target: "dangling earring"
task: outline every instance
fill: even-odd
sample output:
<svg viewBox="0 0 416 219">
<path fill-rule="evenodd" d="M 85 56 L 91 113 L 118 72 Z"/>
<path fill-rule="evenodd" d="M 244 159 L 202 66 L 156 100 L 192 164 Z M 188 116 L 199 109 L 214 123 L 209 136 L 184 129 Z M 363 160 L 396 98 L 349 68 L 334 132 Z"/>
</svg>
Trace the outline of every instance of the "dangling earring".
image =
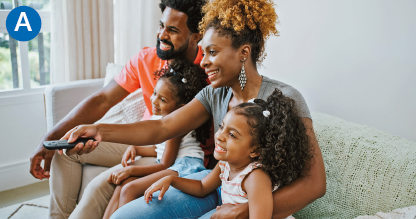
<svg viewBox="0 0 416 219">
<path fill-rule="evenodd" d="M 245 72 L 244 63 L 246 59 L 247 58 L 243 58 L 242 64 L 243 63 L 241 71 L 239 75 L 239 79 L 238 79 L 240 84 L 241 90 L 243 90 L 245 86 L 246 82 L 247 81 Z"/>
</svg>

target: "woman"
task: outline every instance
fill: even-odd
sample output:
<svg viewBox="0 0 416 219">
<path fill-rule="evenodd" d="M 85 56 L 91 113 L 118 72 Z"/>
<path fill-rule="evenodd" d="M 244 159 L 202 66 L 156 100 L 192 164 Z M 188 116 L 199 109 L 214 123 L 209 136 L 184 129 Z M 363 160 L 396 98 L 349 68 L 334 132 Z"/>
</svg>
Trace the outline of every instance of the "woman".
<svg viewBox="0 0 416 219">
<path fill-rule="evenodd" d="M 312 161 L 307 169 L 306 176 L 299 178 L 289 185 L 284 187 L 273 193 L 273 218 L 282 218 L 294 213 L 325 194 L 325 171 L 321 153 L 314 133 L 309 110 L 301 94 L 294 88 L 281 82 L 270 79 L 259 74 L 257 67 L 264 57 L 265 42 L 270 35 L 279 35 L 275 28 L 277 17 L 271 0 L 215 0 L 207 3 L 203 9 L 205 15 L 200 25 L 200 30 L 204 35 L 201 45 L 205 55 L 201 63 L 211 81 L 211 85 L 202 90 L 191 102 L 160 120 L 121 125 L 115 124 L 103 124 L 79 126 L 67 133 L 64 138 L 73 141 L 79 137 L 93 137 L 98 141 L 106 141 L 137 145 L 145 145 L 156 144 L 186 133 L 200 126 L 213 116 L 215 132 L 226 113 L 235 106 L 253 98 L 266 99 L 276 87 L 285 95 L 295 100 L 297 110 L 302 118 L 314 152 Z M 235 206 L 223 205 L 214 213 L 214 207 L 221 204 L 214 193 L 202 199 L 187 195 L 171 188 L 165 195 L 163 201 L 154 201 L 148 205 L 140 198 L 127 204 L 114 213 L 113 218 L 155 218 L 161 214 L 169 218 L 198 217 L 211 210 L 205 217 L 222 218 L 248 217 L 248 207 L 246 203 Z M 209 171 L 204 171 L 188 177 L 201 180 Z M 68 155 L 77 153 L 80 149 L 67 151 Z"/>
</svg>

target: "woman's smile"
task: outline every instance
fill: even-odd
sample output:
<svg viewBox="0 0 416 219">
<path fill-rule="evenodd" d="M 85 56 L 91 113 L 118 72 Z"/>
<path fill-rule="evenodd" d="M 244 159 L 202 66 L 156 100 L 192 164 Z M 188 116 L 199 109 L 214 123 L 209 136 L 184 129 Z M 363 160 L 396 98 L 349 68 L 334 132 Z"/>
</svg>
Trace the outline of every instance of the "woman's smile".
<svg viewBox="0 0 416 219">
<path fill-rule="evenodd" d="M 216 76 L 219 71 L 220 70 L 212 70 L 210 71 L 206 71 L 207 75 L 208 75 L 208 79 L 211 81 L 213 81 L 215 76 Z"/>
</svg>

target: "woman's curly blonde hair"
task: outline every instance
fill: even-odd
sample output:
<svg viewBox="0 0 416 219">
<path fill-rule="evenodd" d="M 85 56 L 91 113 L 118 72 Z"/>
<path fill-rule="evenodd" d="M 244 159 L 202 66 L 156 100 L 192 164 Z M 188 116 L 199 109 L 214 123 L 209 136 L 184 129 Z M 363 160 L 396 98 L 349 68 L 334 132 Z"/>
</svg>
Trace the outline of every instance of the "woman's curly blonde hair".
<svg viewBox="0 0 416 219">
<path fill-rule="evenodd" d="M 279 33 L 275 27 L 278 22 L 278 17 L 275 12 L 273 0 L 211 0 L 202 8 L 202 12 L 205 14 L 202 20 L 199 24 L 200 33 L 203 34 L 209 28 L 214 27 L 220 35 L 225 35 L 231 37 L 233 47 L 237 48 L 244 44 L 249 43 L 252 47 L 252 59 L 254 63 L 261 63 L 266 55 L 264 54 L 265 44 L 266 40 L 272 35 L 279 36 Z"/>
</svg>

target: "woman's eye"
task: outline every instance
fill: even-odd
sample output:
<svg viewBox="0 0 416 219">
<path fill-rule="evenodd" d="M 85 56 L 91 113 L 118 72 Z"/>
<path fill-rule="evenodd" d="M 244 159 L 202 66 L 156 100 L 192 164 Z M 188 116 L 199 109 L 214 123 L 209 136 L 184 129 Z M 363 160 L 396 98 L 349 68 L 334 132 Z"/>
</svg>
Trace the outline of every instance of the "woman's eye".
<svg viewBox="0 0 416 219">
<path fill-rule="evenodd" d="M 219 127 L 222 131 L 223 127 L 222 124 L 219 124 Z"/>
<path fill-rule="evenodd" d="M 215 53 L 215 51 L 209 51 L 210 55 L 214 55 Z"/>
<path fill-rule="evenodd" d="M 233 138 L 236 138 L 236 136 L 232 133 L 228 134 Z"/>
<path fill-rule="evenodd" d="M 165 102 L 167 101 L 163 98 L 161 98 L 162 103 L 163 102 Z"/>
</svg>

